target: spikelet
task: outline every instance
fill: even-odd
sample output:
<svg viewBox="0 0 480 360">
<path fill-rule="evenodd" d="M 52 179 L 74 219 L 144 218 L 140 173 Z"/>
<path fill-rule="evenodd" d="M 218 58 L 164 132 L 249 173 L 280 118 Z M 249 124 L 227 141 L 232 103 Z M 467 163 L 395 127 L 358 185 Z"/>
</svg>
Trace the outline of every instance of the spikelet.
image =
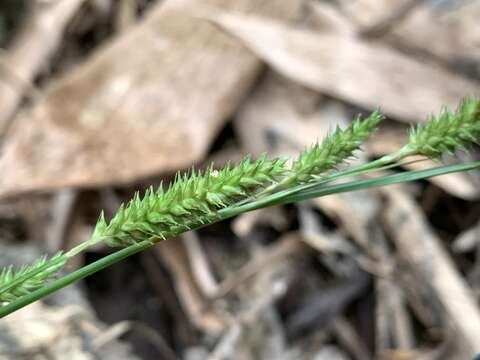
<svg viewBox="0 0 480 360">
<path fill-rule="evenodd" d="M 445 108 L 438 117 L 432 116 L 428 123 L 418 125 L 410 130 L 409 141 L 405 148 L 411 153 L 417 155 L 423 155 L 432 158 L 438 158 L 444 154 L 453 154 L 456 150 L 463 149 L 469 145 L 480 141 L 480 100 L 471 99 L 467 98 L 462 101 L 455 112 L 450 112 Z"/>
<path fill-rule="evenodd" d="M 41 258 L 31 265 L 25 266 L 15 271 L 12 267 L 4 268 L 0 273 L 0 288 L 4 287 L 12 282 L 16 281 L 28 274 L 34 272 L 38 269 L 42 268 L 44 269 L 32 276 L 28 276 L 10 289 L 0 294 L 0 303 L 8 303 L 13 301 L 22 296 L 26 295 L 31 292 L 36 290 L 44 285 L 46 281 L 51 279 L 62 269 L 63 269 L 67 261 L 60 252 L 58 254 L 49 259 L 46 257 Z"/>
<path fill-rule="evenodd" d="M 383 120 L 383 116 L 377 111 L 376 111 L 362 121 L 359 116 L 345 130 L 337 127 L 335 131 L 326 136 L 320 144 L 316 144 L 309 149 L 303 151 L 294 162 L 288 176 L 280 183 L 282 186 L 308 182 L 319 175 L 333 169 L 353 156 L 354 151 L 358 150 L 363 142 L 375 131 L 378 124 Z"/>
<path fill-rule="evenodd" d="M 268 185 L 275 181 L 276 177 L 283 175 L 285 160 L 281 159 L 269 160 L 263 156 L 255 161 L 251 161 L 248 157 L 232 168 L 229 164 L 220 171 L 214 170 L 210 166 L 204 173 L 192 171 L 189 175 L 177 175 L 173 183 L 165 191 L 162 186 L 156 191 L 149 189 L 141 199 L 138 192 L 128 205 L 120 208 L 114 218 L 107 224 L 102 214 L 96 226 L 93 237 L 98 239 L 103 238 L 109 246 L 125 246 L 151 238 L 164 239 L 188 230 L 192 227 L 207 223 L 217 216 L 217 210 L 225 207 L 251 194 L 252 190 Z"/>
</svg>

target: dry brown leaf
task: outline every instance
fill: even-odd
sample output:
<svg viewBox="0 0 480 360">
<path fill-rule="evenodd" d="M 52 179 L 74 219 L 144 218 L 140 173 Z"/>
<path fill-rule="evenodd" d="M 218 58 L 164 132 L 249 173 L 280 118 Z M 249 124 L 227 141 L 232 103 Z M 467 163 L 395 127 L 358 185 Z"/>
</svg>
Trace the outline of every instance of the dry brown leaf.
<svg viewBox="0 0 480 360">
<path fill-rule="evenodd" d="M 342 12 L 344 13 L 354 21 L 354 24 L 358 24 L 364 27 L 371 26 L 377 23 L 387 16 L 390 13 L 401 7 L 405 2 L 405 0 L 340 0 L 339 2 Z"/>
<path fill-rule="evenodd" d="M 256 89 L 250 95 L 244 105 L 239 111 L 234 123 L 235 130 L 239 136 L 242 144 L 249 153 L 258 154 L 268 151 L 269 155 L 276 156 L 290 154 L 296 156 L 299 148 L 309 146 L 316 141 L 321 139 L 332 129 L 337 125 L 346 125 L 348 117 L 341 104 L 334 102 L 328 102 L 322 104 L 322 96 L 317 93 L 278 76 L 273 73 L 269 73 Z"/>
<path fill-rule="evenodd" d="M 386 113 L 400 120 L 409 121 L 423 121 L 430 113 L 438 111 L 443 105 L 455 106 L 461 97 L 480 94 L 478 84 L 448 72 L 433 63 L 421 62 L 384 45 L 365 41 L 345 33 L 317 32 L 301 30 L 265 18 L 222 13 L 217 15 L 211 20 L 240 39 L 260 57 L 276 70 L 291 79 L 311 88 L 369 109 L 379 106 Z"/>
<path fill-rule="evenodd" d="M 239 42 L 196 15 L 198 6 L 208 5 L 225 9 L 265 15 L 283 19 L 294 16 L 296 7 L 295 1 L 271 0 L 266 1 L 244 0 L 228 3 L 219 0 L 199 1 L 193 0 L 175 1 L 171 0 L 154 8 L 144 22 L 123 34 L 95 54 L 85 63 L 51 85 L 44 98 L 35 105 L 31 113 L 16 122 L 15 127 L 9 137 L 0 160 L 0 196 L 11 195 L 19 192 L 69 186 L 95 186 L 112 183 L 126 183 L 163 171 L 171 171 L 198 161 L 204 155 L 213 139 L 255 79 L 261 67 L 260 61 Z"/>
<path fill-rule="evenodd" d="M 307 25 L 309 30 L 316 31 L 339 33 L 343 33 L 346 35 L 355 35 L 357 30 L 356 26 L 349 17 L 340 12 L 338 6 L 327 2 L 308 2 L 309 16 Z"/>
<path fill-rule="evenodd" d="M 478 20 L 480 13 L 480 3 L 473 1 L 463 1 L 445 6 L 434 6 L 430 1 L 422 1 L 397 23 L 391 25 L 387 32 L 379 33 L 383 41 L 391 43 L 410 51 L 417 49 L 424 53 L 429 53 L 440 59 L 448 62 L 458 60 L 474 62 L 480 67 L 480 50 L 479 46 L 480 24 Z M 350 18 L 363 28 L 372 28 L 390 18 L 404 5 L 404 1 L 394 1 L 396 5 L 392 5 L 392 0 L 365 0 L 351 1 L 344 1 L 343 8 Z"/>
<path fill-rule="evenodd" d="M 414 47 L 422 51 L 426 51 L 439 58 L 445 61 L 453 61 L 458 60 L 475 62 L 480 66 L 480 43 L 478 39 L 480 32 L 480 26 L 477 21 L 471 21 L 480 17 L 480 5 L 472 3 L 464 9 L 458 9 L 454 11 L 444 13 L 439 11 L 436 11 L 426 4 L 412 12 L 411 15 L 392 30 L 387 39 L 398 46 Z"/>
</svg>

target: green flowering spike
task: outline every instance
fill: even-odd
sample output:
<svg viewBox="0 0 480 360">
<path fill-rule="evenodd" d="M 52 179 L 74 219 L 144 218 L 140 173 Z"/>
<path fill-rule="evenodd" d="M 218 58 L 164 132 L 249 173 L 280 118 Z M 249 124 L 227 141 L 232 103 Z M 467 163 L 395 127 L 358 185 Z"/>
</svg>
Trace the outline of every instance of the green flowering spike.
<svg viewBox="0 0 480 360">
<path fill-rule="evenodd" d="M 17 281 L 29 273 L 32 273 L 36 270 L 45 267 L 45 268 L 36 274 L 28 277 L 24 280 L 15 285 L 5 292 L 0 293 L 0 303 L 8 303 L 13 301 L 36 290 L 44 285 L 46 281 L 50 280 L 52 278 L 62 269 L 63 269 L 67 261 L 60 252 L 49 260 L 45 256 L 34 263 L 34 264 L 15 270 L 11 267 L 5 268 L 0 272 L 0 288 L 2 288 L 13 282 Z M 47 265 L 51 263 L 51 267 Z"/>
<path fill-rule="evenodd" d="M 444 154 L 453 154 L 456 150 L 463 149 L 471 144 L 480 142 L 480 100 L 466 98 L 462 101 L 455 112 L 444 109 L 438 117 L 432 116 L 429 122 L 424 124 L 420 124 L 410 130 L 410 134 L 409 143 L 405 146 L 404 151 L 414 155 L 423 155 L 432 158 L 438 158 Z"/>
<path fill-rule="evenodd" d="M 286 161 L 282 159 L 269 160 L 264 155 L 254 162 L 248 157 L 233 167 L 229 165 L 218 171 L 209 166 L 204 173 L 193 171 L 188 175 L 177 175 L 171 185 L 165 191 L 162 186 L 156 191 L 148 189 L 142 199 L 137 193 L 127 206 L 122 206 L 108 225 L 101 214 L 93 235 L 94 239 L 103 239 L 111 246 L 123 246 L 149 239 L 156 238 L 164 239 L 175 235 L 192 227 L 207 223 L 216 216 L 218 210 L 246 197 L 254 190 L 260 186 L 267 186 L 285 172 L 284 167 Z"/>
<path fill-rule="evenodd" d="M 353 156 L 354 151 L 358 150 L 363 142 L 375 131 L 378 124 L 383 120 L 383 116 L 377 110 L 362 121 L 358 116 L 350 126 L 345 129 L 336 128 L 334 132 L 326 136 L 322 142 L 311 147 L 310 149 L 304 150 L 294 162 L 288 176 L 279 184 L 283 185 L 281 186 L 308 182 L 317 176 L 333 169 Z"/>
</svg>

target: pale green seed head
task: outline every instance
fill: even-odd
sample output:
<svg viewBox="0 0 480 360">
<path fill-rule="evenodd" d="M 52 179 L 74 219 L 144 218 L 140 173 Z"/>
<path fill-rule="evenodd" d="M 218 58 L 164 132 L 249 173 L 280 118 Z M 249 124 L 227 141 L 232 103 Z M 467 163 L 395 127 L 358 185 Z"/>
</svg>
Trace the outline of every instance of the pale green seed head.
<svg viewBox="0 0 480 360">
<path fill-rule="evenodd" d="M 282 159 L 267 160 L 264 155 L 254 162 L 248 157 L 235 166 L 228 165 L 221 170 L 215 170 L 210 166 L 204 173 L 192 171 L 189 175 L 177 175 L 173 183 L 165 191 L 162 186 L 156 191 L 149 189 L 142 198 L 137 194 L 127 206 L 122 206 L 111 221 L 107 223 L 102 214 L 95 228 L 94 237 L 105 239 L 106 243 L 112 246 L 124 246 L 150 239 L 158 240 L 174 236 L 191 228 L 208 222 L 216 217 L 218 210 L 246 197 L 255 189 L 269 185 L 285 172 L 284 167 L 286 160 Z"/>
<path fill-rule="evenodd" d="M 288 176 L 282 181 L 282 185 L 287 185 L 297 183 L 305 183 L 322 174 L 335 168 L 350 159 L 353 155 L 355 151 L 360 149 L 361 145 L 376 129 L 379 123 L 383 120 L 383 116 L 377 110 L 363 120 L 358 116 L 347 129 L 336 128 L 335 131 L 326 136 L 323 141 L 302 152 L 294 162 Z"/>
<path fill-rule="evenodd" d="M 67 259 L 62 257 L 61 252 L 49 259 L 45 257 L 41 258 L 31 265 L 25 266 L 15 271 L 12 267 L 4 268 L 0 273 L 0 288 L 13 282 L 13 281 L 20 280 L 20 278 L 27 274 L 43 268 L 44 269 L 34 275 L 28 277 L 7 291 L 0 294 L 0 303 L 9 303 L 42 287 L 46 282 L 54 277 L 66 266 Z"/>
<path fill-rule="evenodd" d="M 431 158 L 438 158 L 445 154 L 454 154 L 458 149 L 463 149 L 472 144 L 478 144 L 480 141 L 480 100 L 469 98 L 463 99 L 454 113 L 445 108 L 438 117 L 431 116 L 430 121 L 424 124 L 420 124 L 410 130 L 409 142 L 404 149 L 407 149 L 410 154 L 415 155 L 422 155 Z"/>
</svg>

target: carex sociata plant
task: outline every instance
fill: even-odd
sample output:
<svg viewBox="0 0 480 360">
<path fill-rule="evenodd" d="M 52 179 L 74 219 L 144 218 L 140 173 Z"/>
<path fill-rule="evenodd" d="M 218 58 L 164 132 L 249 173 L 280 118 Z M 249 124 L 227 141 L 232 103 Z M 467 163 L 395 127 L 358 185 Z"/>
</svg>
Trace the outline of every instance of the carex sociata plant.
<svg viewBox="0 0 480 360">
<path fill-rule="evenodd" d="M 467 98 L 462 100 L 455 112 L 445 109 L 437 116 L 431 116 L 428 122 L 414 127 L 410 130 L 408 143 L 396 152 L 366 164 L 342 170 L 338 167 L 353 157 L 364 141 L 375 131 L 383 117 L 377 110 L 363 120 L 359 116 L 345 129 L 336 128 L 320 142 L 305 150 L 287 167 L 287 159 L 269 159 L 264 155 L 256 160 L 247 157 L 236 165 L 228 165 L 217 171 L 211 166 L 203 171 L 192 170 L 184 174 L 178 174 L 172 183 L 165 188 L 161 183 L 158 189 L 149 188 L 142 197 L 138 192 L 129 203 L 120 207 L 113 218 L 107 221 L 102 213 L 89 240 L 64 253 L 59 253 L 49 258 L 43 257 L 31 265 L 14 270 L 11 266 L 0 271 L 0 318 L 55 291 L 157 243 L 185 232 L 252 210 L 309 199 L 316 197 L 421 179 L 444 174 L 480 168 L 480 162 L 435 167 L 419 171 L 408 171 L 365 179 L 337 182 L 341 179 L 401 166 L 406 158 L 414 156 L 437 159 L 444 154 L 452 154 L 480 141 L 480 99 Z M 55 280 L 71 258 L 92 246 L 102 242 L 113 247 L 121 249 L 91 264 Z"/>
</svg>

